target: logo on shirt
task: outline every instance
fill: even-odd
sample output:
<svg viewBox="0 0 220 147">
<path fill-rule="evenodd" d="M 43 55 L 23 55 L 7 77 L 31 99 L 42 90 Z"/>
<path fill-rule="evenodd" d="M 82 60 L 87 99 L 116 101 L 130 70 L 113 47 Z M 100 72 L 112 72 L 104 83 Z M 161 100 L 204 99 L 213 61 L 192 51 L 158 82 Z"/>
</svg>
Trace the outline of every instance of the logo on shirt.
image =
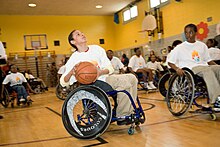
<svg viewBox="0 0 220 147">
<path fill-rule="evenodd" d="M 20 82 L 22 80 L 18 77 L 16 77 L 16 82 Z"/>
<path fill-rule="evenodd" d="M 194 62 L 199 62 L 200 60 L 200 58 L 198 52 L 194 50 L 192 53 L 192 60 L 196 61 Z"/>
</svg>

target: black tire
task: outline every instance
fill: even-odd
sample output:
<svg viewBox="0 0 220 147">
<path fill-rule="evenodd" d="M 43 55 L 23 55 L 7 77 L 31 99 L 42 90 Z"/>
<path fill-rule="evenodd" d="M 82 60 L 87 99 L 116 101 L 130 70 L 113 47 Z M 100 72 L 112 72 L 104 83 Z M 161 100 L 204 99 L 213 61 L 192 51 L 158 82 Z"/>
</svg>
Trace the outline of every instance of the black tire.
<svg viewBox="0 0 220 147">
<path fill-rule="evenodd" d="M 168 108 L 171 113 L 175 116 L 180 116 L 187 112 L 188 110 L 191 106 L 192 105 L 194 96 L 195 88 L 193 76 L 187 71 L 186 70 L 184 76 L 178 76 L 176 73 L 172 75 L 169 82 L 169 86 L 166 98 Z"/>
<path fill-rule="evenodd" d="M 1 103 L 3 106 L 3 107 L 7 108 L 9 104 L 10 100 L 10 98 L 8 92 L 6 88 L 4 88 L 3 95 L 3 99 L 2 97 Z"/>
<path fill-rule="evenodd" d="M 169 81 L 170 78 L 171 74 L 171 73 L 165 73 L 160 79 L 158 85 L 159 92 L 160 92 L 162 96 L 166 97 L 169 84 L 168 85 Z"/>
<path fill-rule="evenodd" d="M 65 127 L 68 132 L 73 136 L 79 139 L 93 139 L 99 137 L 108 127 L 111 121 L 112 114 L 112 110 L 110 102 L 105 92 L 99 88 L 91 85 L 86 85 L 88 86 L 81 86 L 73 90 L 68 96 L 65 101 L 63 105 L 62 112 L 62 120 Z"/>
</svg>

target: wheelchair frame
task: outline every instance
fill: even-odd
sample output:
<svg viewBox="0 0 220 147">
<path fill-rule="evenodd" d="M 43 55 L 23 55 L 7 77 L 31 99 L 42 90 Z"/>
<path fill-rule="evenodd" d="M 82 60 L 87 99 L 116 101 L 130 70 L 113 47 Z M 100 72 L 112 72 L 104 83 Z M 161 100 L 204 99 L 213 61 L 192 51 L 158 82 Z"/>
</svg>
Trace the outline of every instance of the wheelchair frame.
<svg viewBox="0 0 220 147">
<path fill-rule="evenodd" d="M 194 74 L 191 70 L 187 68 L 183 68 L 185 74 L 182 76 L 177 75 L 177 73 L 172 74 L 172 75 L 169 80 L 169 86 L 167 91 L 166 98 L 167 106 L 170 112 L 175 116 L 180 116 L 186 113 L 190 107 L 191 109 L 192 105 L 194 105 L 199 108 L 196 112 L 207 113 L 205 114 L 210 114 L 212 120 L 216 120 L 216 117 L 215 112 L 219 112 L 218 111 L 214 111 L 211 107 L 207 108 L 203 106 L 197 102 L 198 98 L 202 96 L 207 98 L 207 102 L 209 105 L 209 101 L 207 89 L 204 80 L 200 77 Z"/>
<path fill-rule="evenodd" d="M 139 100 L 137 96 L 137 100 L 138 108 L 130 95 L 126 90 L 117 91 L 115 90 L 106 92 L 100 88 L 96 86 L 92 85 L 84 85 L 78 87 L 71 92 L 67 97 L 63 105 L 62 112 L 62 117 L 63 123 L 67 131 L 73 136 L 79 139 L 94 139 L 98 137 L 105 132 L 111 122 L 114 122 L 122 118 L 123 118 L 129 122 L 125 125 L 132 124 L 128 130 L 128 134 L 132 135 L 134 132 L 134 125 L 139 126 L 139 124 L 145 122 L 145 115 Z M 125 93 L 129 98 L 134 109 L 134 111 L 131 115 L 122 117 L 119 118 L 115 116 L 116 112 L 114 108 L 112 110 L 110 101 L 108 96 L 114 97 L 113 96 L 120 92 Z M 78 109 L 77 104 L 82 105 L 82 114 L 81 116 L 78 111 L 76 115 L 74 115 L 74 107 Z"/>
</svg>

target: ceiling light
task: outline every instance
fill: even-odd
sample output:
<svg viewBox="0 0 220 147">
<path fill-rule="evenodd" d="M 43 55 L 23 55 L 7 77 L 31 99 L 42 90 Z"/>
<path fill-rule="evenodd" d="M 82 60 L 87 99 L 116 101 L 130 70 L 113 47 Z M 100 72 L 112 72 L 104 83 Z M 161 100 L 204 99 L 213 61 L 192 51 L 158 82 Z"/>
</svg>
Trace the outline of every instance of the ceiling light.
<svg viewBox="0 0 220 147">
<path fill-rule="evenodd" d="M 99 9 L 103 7 L 102 5 L 96 5 L 96 8 Z"/>
<path fill-rule="evenodd" d="M 28 4 L 29 7 L 36 7 L 36 4 L 32 3 Z"/>
</svg>

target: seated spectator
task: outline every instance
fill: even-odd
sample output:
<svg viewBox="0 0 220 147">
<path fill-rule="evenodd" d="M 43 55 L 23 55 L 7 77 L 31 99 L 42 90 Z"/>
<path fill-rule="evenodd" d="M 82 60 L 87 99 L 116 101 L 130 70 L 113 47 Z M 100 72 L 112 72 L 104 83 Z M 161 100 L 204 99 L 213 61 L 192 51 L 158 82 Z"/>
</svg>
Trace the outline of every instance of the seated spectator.
<svg viewBox="0 0 220 147">
<path fill-rule="evenodd" d="M 129 62 L 128 67 L 130 72 L 136 75 L 136 73 L 141 73 L 143 75 L 143 79 L 145 87 L 146 88 L 150 90 L 152 89 L 156 89 L 155 85 L 153 83 L 153 74 L 151 69 L 147 68 L 146 69 L 146 64 L 144 59 L 141 54 L 141 50 L 139 48 L 135 48 L 134 50 L 136 54 L 131 57 Z"/>
<path fill-rule="evenodd" d="M 121 60 L 121 62 L 125 65 L 123 66 L 127 67 L 129 63 L 129 60 L 127 56 L 125 55 L 127 54 L 123 54 Z"/>
<path fill-rule="evenodd" d="M 58 73 L 58 79 L 60 79 L 60 78 L 65 71 L 65 65 L 67 62 L 69 58 L 70 57 L 66 57 L 64 63 L 59 69 L 57 73 Z"/>
<path fill-rule="evenodd" d="M 206 44 L 208 47 L 209 48 L 208 51 L 209 54 L 211 59 L 215 61 L 220 60 L 220 49 L 215 47 L 218 45 L 217 41 L 216 41 L 213 39 L 208 39 L 206 43 Z"/>
<path fill-rule="evenodd" d="M 26 83 L 28 87 L 29 88 L 31 89 L 29 84 L 28 84 L 26 79 L 22 73 L 18 72 L 17 73 L 17 68 L 14 64 L 11 68 L 11 73 L 5 77 L 6 78 L 3 80 L 1 93 L 1 97 L 3 97 L 4 86 L 9 83 L 10 83 L 11 88 L 17 93 L 17 97 L 19 102 L 27 101 L 31 101 L 30 97 L 25 88 L 24 85 L 21 84 Z"/>
<path fill-rule="evenodd" d="M 112 55 L 114 54 L 112 50 L 109 50 L 105 53 L 107 53 L 107 56 L 111 63 L 114 69 L 114 74 L 120 74 L 120 73 L 124 74 L 125 72 L 123 68 L 124 68 L 124 66 L 120 60 L 120 59 Z"/>
<path fill-rule="evenodd" d="M 26 79 L 36 81 L 40 83 L 41 83 L 41 87 L 46 90 L 48 91 L 48 87 L 47 86 L 43 80 L 39 78 L 35 78 L 32 74 L 31 70 L 29 69 L 28 69 L 26 74 L 25 72 L 25 78 L 28 78 Z"/>
<path fill-rule="evenodd" d="M 161 76 L 161 72 L 164 71 L 163 67 L 161 66 L 159 62 L 156 61 L 156 56 L 155 55 L 151 55 L 150 59 L 152 60 L 148 62 L 147 61 L 146 67 L 152 70 L 155 75 L 157 71 L 159 75 L 159 78 Z"/>
</svg>

